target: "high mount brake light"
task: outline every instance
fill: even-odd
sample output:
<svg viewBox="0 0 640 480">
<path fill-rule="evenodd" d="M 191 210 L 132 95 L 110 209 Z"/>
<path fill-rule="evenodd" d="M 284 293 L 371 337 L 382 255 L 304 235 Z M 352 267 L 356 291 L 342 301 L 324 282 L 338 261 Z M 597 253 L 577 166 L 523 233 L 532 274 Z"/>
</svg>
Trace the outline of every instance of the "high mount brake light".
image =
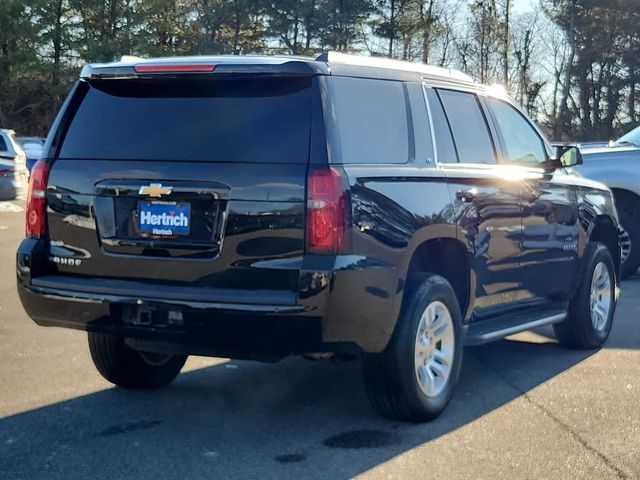
<svg viewBox="0 0 640 480">
<path fill-rule="evenodd" d="M 307 215 L 306 219 L 307 251 L 311 253 L 330 254 L 335 254 L 343 252 L 348 248 L 349 232 L 350 204 L 344 171 L 333 167 L 329 168 L 315 168 L 311 167 L 307 179 Z"/>
<path fill-rule="evenodd" d="M 215 64 L 204 64 L 200 63 L 190 64 L 179 63 L 175 64 L 170 64 L 160 63 L 158 64 L 138 64 L 134 66 L 134 71 L 137 73 L 177 73 L 175 72 L 189 73 L 212 72 L 215 68 Z"/>
<path fill-rule="evenodd" d="M 27 237 L 34 238 L 41 238 L 47 236 L 46 209 L 47 201 L 46 194 L 49 164 L 42 160 L 38 160 L 33 167 L 30 178 L 26 214 L 26 222 L 25 233 Z"/>
</svg>

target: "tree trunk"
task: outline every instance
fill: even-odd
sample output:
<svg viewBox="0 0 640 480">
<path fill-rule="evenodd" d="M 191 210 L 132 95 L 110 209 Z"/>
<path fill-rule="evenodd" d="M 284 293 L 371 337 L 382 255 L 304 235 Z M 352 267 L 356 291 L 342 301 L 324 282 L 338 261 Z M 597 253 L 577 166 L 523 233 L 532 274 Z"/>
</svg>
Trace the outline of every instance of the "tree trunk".
<svg viewBox="0 0 640 480">
<path fill-rule="evenodd" d="M 424 8 L 425 4 L 423 0 L 420 5 L 420 12 L 422 28 L 422 63 L 429 64 L 429 58 L 432 26 L 434 21 L 433 16 L 434 0 L 429 0 L 426 12 Z"/>
<path fill-rule="evenodd" d="M 313 37 L 312 24 L 314 17 L 314 13 L 316 2 L 315 0 L 312 0 L 308 8 L 308 14 L 304 18 L 305 34 L 305 50 L 308 55 L 310 49 L 311 43 Z"/>
<path fill-rule="evenodd" d="M 503 49 L 502 56 L 503 84 L 507 89 L 509 85 L 509 68 L 510 28 L 510 5 L 512 0 L 505 0 L 505 10 L 503 30 Z"/>
<path fill-rule="evenodd" d="M 240 55 L 239 45 L 240 31 L 240 19 L 239 4 L 239 0 L 234 0 L 234 25 L 233 48 L 233 55 Z"/>
<path fill-rule="evenodd" d="M 634 123 L 636 122 L 635 104 L 636 102 L 636 69 L 633 65 L 629 67 L 629 79 L 630 91 L 628 101 L 628 116 L 631 122 Z"/>
<path fill-rule="evenodd" d="M 395 0 L 391 0 L 390 7 L 389 31 L 389 38 L 388 57 L 393 59 L 393 42 L 395 34 Z"/>
<path fill-rule="evenodd" d="M 575 13 L 577 0 L 572 0 L 571 5 L 571 12 L 568 33 L 568 39 L 570 51 L 568 60 L 565 66 L 564 77 L 562 87 L 562 94 L 559 105 L 559 115 L 553 130 L 553 134 L 554 140 L 561 140 L 566 124 L 569 118 L 569 111 L 568 102 L 576 52 L 575 39 L 569 36 L 575 31 L 576 15 Z"/>
<path fill-rule="evenodd" d="M 294 15 L 294 25 L 293 40 L 292 45 L 293 43 L 292 54 L 296 56 L 299 52 L 298 42 L 299 28 L 299 21 L 298 6 L 297 3 L 295 8 Z"/>
</svg>

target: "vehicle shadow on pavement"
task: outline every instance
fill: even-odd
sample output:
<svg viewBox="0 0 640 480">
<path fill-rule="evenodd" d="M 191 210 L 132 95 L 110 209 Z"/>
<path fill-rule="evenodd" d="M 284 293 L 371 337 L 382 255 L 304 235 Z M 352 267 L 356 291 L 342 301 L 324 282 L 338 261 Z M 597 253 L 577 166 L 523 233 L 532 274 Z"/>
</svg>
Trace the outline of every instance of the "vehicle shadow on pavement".
<svg viewBox="0 0 640 480">
<path fill-rule="evenodd" d="M 357 361 L 338 364 L 330 361 L 314 362 L 294 358 L 271 364 L 236 361 L 184 373 L 169 387 L 155 392 L 135 391 L 113 388 L 12 416 L 0 420 L 0 478 L 110 478 L 190 479 L 195 478 L 302 478 L 335 479 L 351 478 L 407 451 L 445 435 L 501 407 L 587 358 L 592 353 L 566 350 L 538 336 L 536 342 L 505 340 L 490 345 L 466 349 L 463 373 L 451 404 L 439 418 L 429 424 L 415 425 L 390 421 L 377 417 L 368 404 Z"/>
</svg>

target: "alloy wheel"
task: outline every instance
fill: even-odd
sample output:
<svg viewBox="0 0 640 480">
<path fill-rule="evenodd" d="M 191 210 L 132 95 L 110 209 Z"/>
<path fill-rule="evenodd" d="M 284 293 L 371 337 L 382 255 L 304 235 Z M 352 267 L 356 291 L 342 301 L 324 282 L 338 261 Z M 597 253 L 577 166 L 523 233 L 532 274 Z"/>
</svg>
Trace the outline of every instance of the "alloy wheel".
<svg viewBox="0 0 640 480">
<path fill-rule="evenodd" d="M 590 299 L 590 306 L 591 318 L 594 329 L 601 331 L 605 328 L 611 307 L 612 293 L 610 275 L 609 270 L 605 263 L 599 262 L 594 269 L 592 277 Z"/>
<path fill-rule="evenodd" d="M 434 301 L 427 306 L 422 315 L 419 323 L 415 340 L 415 373 L 421 391 L 428 397 L 434 397 L 441 393 L 446 386 L 452 371 L 455 347 L 454 329 L 451 314 L 445 304 L 439 301 Z"/>
</svg>

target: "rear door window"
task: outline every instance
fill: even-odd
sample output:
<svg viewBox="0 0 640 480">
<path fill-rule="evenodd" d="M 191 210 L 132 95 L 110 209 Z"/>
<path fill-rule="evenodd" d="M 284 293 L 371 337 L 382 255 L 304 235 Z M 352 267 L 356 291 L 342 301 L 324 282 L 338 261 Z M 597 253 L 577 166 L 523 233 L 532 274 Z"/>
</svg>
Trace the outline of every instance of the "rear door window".
<svg viewBox="0 0 640 480">
<path fill-rule="evenodd" d="M 409 160 L 410 148 L 410 134 L 409 123 L 410 115 L 403 83 L 393 81 L 344 77 L 334 77 L 328 79 L 333 99 L 335 112 L 333 119 L 337 126 L 340 140 L 342 164 L 355 164 L 405 163 Z"/>
<path fill-rule="evenodd" d="M 455 143 L 459 162 L 463 163 L 490 164 L 496 162 L 494 146 L 488 128 L 485 117 L 475 94 L 442 89 L 438 91 Z"/>
<path fill-rule="evenodd" d="M 93 81 L 85 90 L 84 95 L 67 132 L 58 157 L 73 159 L 115 159 L 279 163 L 308 163 L 311 110 L 311 79 L 307 77 L 286 78 L 242 77 L 199 80 L 137 80 L 133 79 Z"/>
</svg>

